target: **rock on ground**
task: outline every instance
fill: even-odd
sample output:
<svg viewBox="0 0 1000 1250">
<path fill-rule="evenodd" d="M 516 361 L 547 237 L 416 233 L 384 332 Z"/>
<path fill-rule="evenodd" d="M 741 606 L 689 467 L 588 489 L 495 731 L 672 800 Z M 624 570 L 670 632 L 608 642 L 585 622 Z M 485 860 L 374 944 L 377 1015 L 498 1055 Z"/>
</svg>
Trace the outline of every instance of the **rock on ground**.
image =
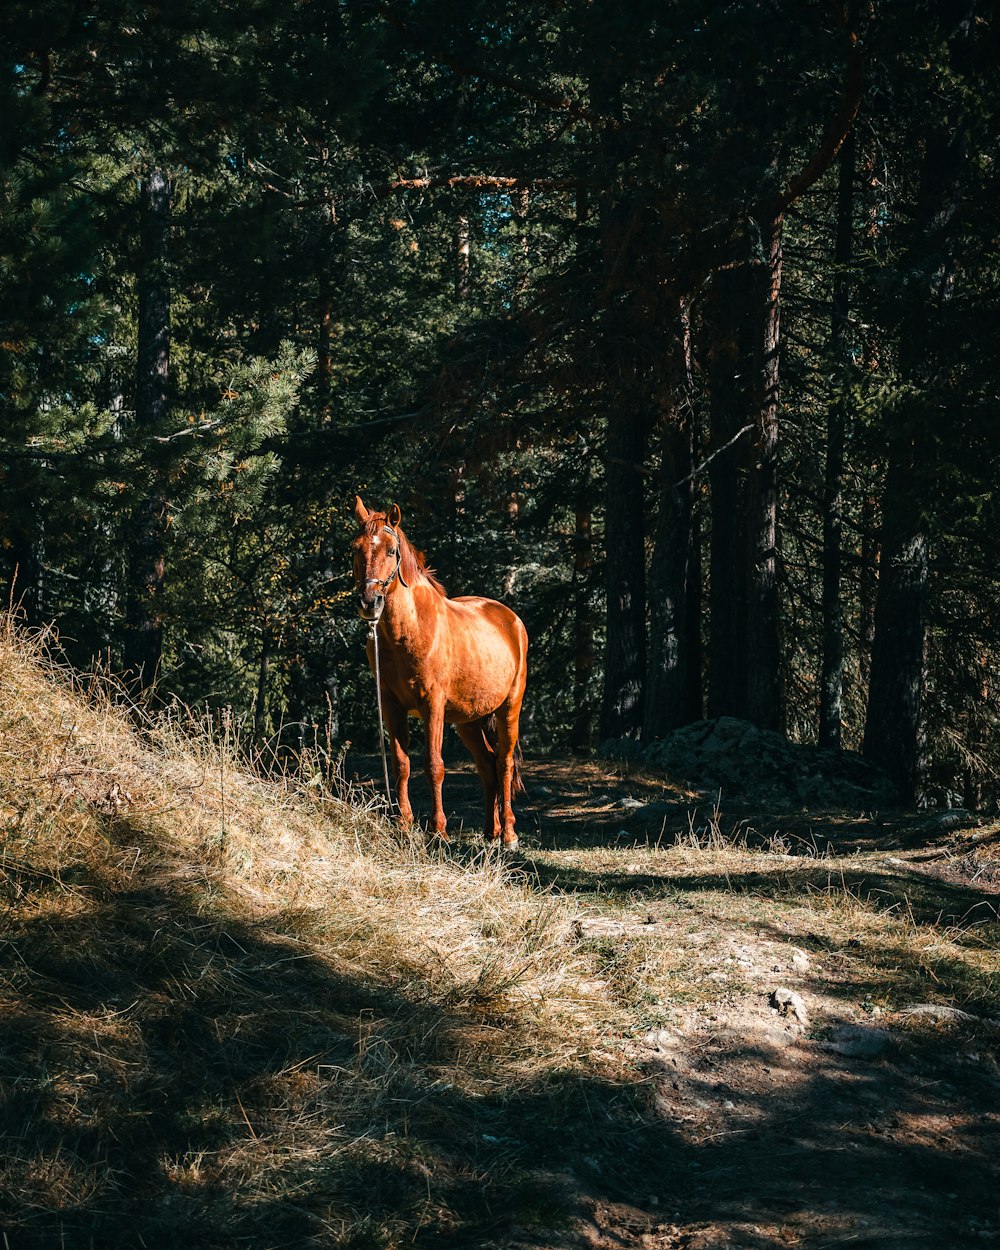
<svg viewBox="0 0 1000 1250">
<path fill-rule="evenodd" d="M 601 744 L 601 755 L 615 759 L 627 758 L 667 772 L 673 779 L 684 780 L 709 794 L 720 790 L 724 800 L 735 800 L 775 808 L 830 807 L 863 808 L 893 805 L 896 799 L 891 783 L 880 769 L 856 753 L 794 743 L 782 735 L 728 716 L 694 723 L 646 746 L 629 739 L 610 740 Z"/>
</svg>

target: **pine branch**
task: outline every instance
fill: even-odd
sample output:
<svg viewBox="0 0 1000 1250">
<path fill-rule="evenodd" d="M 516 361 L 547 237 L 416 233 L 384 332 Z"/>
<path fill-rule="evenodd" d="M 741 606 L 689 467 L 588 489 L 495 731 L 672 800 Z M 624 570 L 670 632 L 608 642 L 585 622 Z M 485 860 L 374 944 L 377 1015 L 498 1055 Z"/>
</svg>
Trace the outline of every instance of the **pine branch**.
<svg viewBox="0 0 1000 1250">
<path fill-rule="evenodd" d="M 214 429 L 222 424 L 222 418 L 216 419 L 185 427 L 178 430 L 168 435 L 156 435 L 153 440 L 158 443 L 170 443 L 181 438 L 198 436 Z"/>
<path fill-rule="evenodd" d="M 785 191 L 771 208 L 774 213 L 782 214 L 814 184 L 833 163 L 849 133 L 859 109 L 865 83 L 865 58 L 857 33 L 849 28 L 846 6 L 834 5 L 836 24 L 847 31 L 849 46 L 843 91 L 839 107 L 811 159 L 789 183 Z"/>
<path fill-rule="evenodd" d="M 396 193 L 412 190 L 432 190 L 446 187 L 452 189 L 508 191 L 523 190 L 552 191 L 576 191 L 584 184 L 584 180 L 577 178 L 540 179 L 491 175 L 457 175 L 448 176 L 399 179 L 373 191 L 376 198 L 381 199 Z"/>
<path fill-rule="evenodd" d="M 617 130 L 621 123 L 613 117 L 596 113 L 588 107 L 568 96 L 546 92 L 503 74 L 467 63 L 439 48 L 432 48 L 410 24 L 406 22 L 387 5 L 376 0 L 373 8 L 410 43 L 433 58 L 437 62 L 453 70 L 462 77 L 478 79 L 518 95 L 552 111 L 567 112 L 575 119 Z"/>
</svg>

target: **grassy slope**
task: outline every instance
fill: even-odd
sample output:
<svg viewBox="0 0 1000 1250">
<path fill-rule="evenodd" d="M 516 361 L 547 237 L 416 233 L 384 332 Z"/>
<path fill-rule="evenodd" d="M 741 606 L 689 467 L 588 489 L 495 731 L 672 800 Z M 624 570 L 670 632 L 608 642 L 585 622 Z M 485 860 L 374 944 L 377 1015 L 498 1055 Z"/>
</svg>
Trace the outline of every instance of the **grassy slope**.
<svg viewBox="0 0 1000 1250">
<path fill-rule="evenodd" d="M 141 734 L 101 691 L 86 693 L 6 627 L 0 646 L 0 891 L 0 1079 L 3 1089 L 0 1213 L 12 1247 L 55 1244 L 249 1246 L 411 1243 L 421 1236 L 483 1237 L 537 1206 L 537 1180 L 523 1173 L 502 1127 L 505 1105 L 576 1083 L 607 1011 L 567 941 L 568 909 L 534 893 L 489 859 L 436 857 L 396 837 L 375 816 L 312 787 L 272 784 L 251 776 L 209 738 L 166 723 Z M 536 1116 L 540 1132 L 559 1109 L 556 1097 Z"/>
<path fill-rule="evenodd" d="M 516 869 L 459 848 L 439 857 L 316 784 L 272 784 L 248 774 L 211 735 L 167 721 L 142 731 L 105 696 L 54 668 L 8 626 L 0 634 L 0 1133 L 0 1222 L 11 1250 L 44 1245 L 243 1247 L 486 1245 L 633 1247 L 942 1245 L 941 1236 L 985 1237 L 1000 1227 L 988 1175 L 997 1161 L 997 1027 L 1000 1005 L 999 928 L 991 894 L 924 875 L 888 823 L 867 846 L 838 836 L 836 819 L 757 842 L 682 820 L 669 836 L 626 837 L 611 799 L 598 811 L 591 795 L 616 784 L 597 763 L 549 770 L 550 808 L 535 814 L 542 843 Z M 839 1025 L 888 1025 L 893 1044 L 873 1061 L 831 1052 L 825 1042 Z M 775 1016 L 767 1002 L 775 984 L 801 990 L 810 1014 L 805 1026 Z M 967 1010 L 959 1024 L 904 1014 L 908 1005 L 931 1002 Z"/>
</svg>

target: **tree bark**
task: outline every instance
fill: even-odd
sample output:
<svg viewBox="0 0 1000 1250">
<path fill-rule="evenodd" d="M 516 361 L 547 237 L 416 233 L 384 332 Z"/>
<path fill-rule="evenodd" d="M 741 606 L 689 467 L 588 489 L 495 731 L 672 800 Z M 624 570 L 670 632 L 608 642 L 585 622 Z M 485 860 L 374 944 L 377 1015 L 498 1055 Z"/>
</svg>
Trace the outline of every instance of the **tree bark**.
<svg viewBox="0 0 1000 1250">
<path fill-rule="evenodd" d="M 170 292 L 167 271 L 171 190 L 168 177 L 162 169 L 151 170 L 142 189 L 139 274 L 135 429 L 140 440 L 163 426 L 168 406 L 170 330 Z M 165 501 L 153 478 L 132 512 L 124 646 L 124 668 L 130 682 L 141 692 L 152 686 L 158 675 L 163 647 L 162 598 L 164 579 Z"/>
<path fill-rule="evenodd" d="M 896 785 L 902 803 L 908 807 L 917 800 L 921 765 L 921 702 L 925 674 L 929 552 L 927 535 L 919 521 L 919 506 L 916 497 L 916 446 L 911 442 L 908 458 L 895 455 L 889 467 L 884 495 L 880 574 L 875 614 L 875 633 L 872 650 L 871 675 L 863 754 L 883 767 Z"/>
<path fill-rule="evenodd" d="M 574 510 L 574 664 L 571 739 L 571 749 L 575 754 L 586 755 L 593 749 L 595 709 L 591 688 L 596 668 L 596 644 L 597 620 L 593 600 L 593 573 L 595 558 L 593 527 L 593 512 L 596 500 L 590 464 L 588 460 L 584 465 L 582 479 L 578 487 Z M 591 205 L 586 189 L 578 188 L 576 196 L 576 248 L 580 252 L 583 236 L 582 226 L 589 221 Z M 528 195 L 525 191 L 517 214 L 523 226 L 528 208 Z M 524 233 L 524 253 L 527 260 L 527 237 Z"/>
<path fill-rule="evenodd" d="M 604 686 L 600 729 L 601 739 L 638 735 L 643 723 L 646 657 L 645 634 L 646 595 L 644 479 L 640 471 L 646 451 L 646 422 L 644 414 L 626 409 L 609 416 L 606 440 L 605 497 L 605 557 L 607 606 Z"/>
<path fill-rule="evenodd" d="M 874 490 L 866 490 L 862 503 L 862 518 L 859 620 L 859 676 L 862 687 L 868 687 L 870 681 L 872 652 L 875 634 L 875 611 L 879 582 L 879 498 Z"/>
<path fill-rule="evenodd" d="M 272 635 L 270 627 L 265 624 L 262 631 L 257 687 L 254 706 L 254 736 L 259 743 L 263 738 L 266 726 L 267 702 L 267 692 L 271 657 Z"/>
<path fill-rule="evenodd" d="M 881 558 L 864 748 L 864 754 L 885 768 L 896 785 L 904 806 L 921 803 L 925 739 L 922 711 L 927 649 L 926 628 L 930 570 L 927 501 L 932 495 L 933 454 L 936 431 L 930 430 L 928 414 L 919 399 L 892 416 L 883 507 Z M 961 175 L 966 159 L 966 139 L 963 125 L 941 126 L 929 132 L 925 143 L 909 251 L 901 260 L 903 313 L 900 323 L 899 369 L 913 396 L 922 396 L 933 383 L 933 370 L 941 349 L 938 342 L 940 307 L 952 297 L 955 279 L 952 228 L 959 212 Z M 960 76 L 974 36 L 973 4 L 949 5 L 951 69 Z"/>
<path fill-rule="evenodd" d="M 699 497 L 702 493 L 696 482 L 693 497 L 691 528 L 691 550 L 687 601 L 686 605 L 688 617 L 687 630 L 689 661 L 687 672 L 686 704 L 694 721 L 704 717 L 703 662 L 703 570 L 701 516 Z"/>
<path fill-rule="evenodd" d="M 691 401 L 691 347 L 688 308 L 680 302 L 672 317 L 675 329 L 668 347 L 665 368 L 665 398 L 660 419 L 660 490 L 658 520 L 649 575 L 650 632 L 648 672 L 643 735 L 646 740 L 656 739 L 700 717 L 700 697 L 695 704 L 691 674 L 698 664 L 697 634 L 693 634 L 689 599 L 696 593 L 693 518 L 693 427 Z"/>
<path fill-rule="evenodd" d="M 822 584 L 821 607 L 823 638 L 818 740 L 820 746 L 839 749 L 842 745 L 843 698 L 845 657 L 841 592 L 842 564 L 843 500 L 847 411 L 847 342 L 850 290 L 848 270 L 853 252 L 854 159 L 855 144 L 853 131 L 840 149 L 837 224 L 834 258 L 836 268 L 831 315 L 831 353 L 838 378 L 836 391 L 829 410 L 824 481 Z"/>
<path fill-rule="evenodd" d="M 648 436 L 648 398 L 640 376 L 634 317 L 635 293 L 630 287 L 629 266 L 633 245 L 630 234 L 632 211 L 614 188 L 618 160 L 615 132 L 607 126 L 600 137 L 598 159 L 602 189 L 598 205 L 602 271 L 606 299 L 603 326 L 605 396 L 608 407 L 605 442 L 605 518 L 606 640 L 600 735 L 602 739 L 639 735 L 642 730 L 646 653 L 645 505 L 643 468 Z M 607 114 L 617 116 L 621 108 L 620 85 L 596 82 L 591 95 Z"/>
<path fill-rule="evenodd" d="M 744 717 L 746 709 L 747 619 L 746 550 L 746 488 L 750 442 L 741 395 L 740 378 L 744 370 L 741 345 L 744 272 L 736 268 L 715 273 L 706 323 L 709 338 L 708 363 L 712 456 L 708 466 L 711 506 L 707 712 L 712 719 L 721 716 Z"/>
<path fill-rule="evenodd" d="M 764 262 L 752 269 L 753 326 L 754 330 L 752 408 L 747 417 L 755 423 L 753 452 L 750 466 L 748 500 L 749 517 L 746 717 L 755 724 L 774 731 L 781 728 L 783 717 L 781 684 L 778 499 L 777 475 L 779 426 L 778 417 L 780 328 L 780 290 L 782 271 L 782 215 L 776 214 L 760 222 Z"/>
<path fill-rule="evenodd" d="M 708 715 L 714 717 L 725 715 L 748 719 L 764 728 L 779 729 L 782 721 L 778 565 L 777 464 L 778 454 L 779 306 L 782 265 L 782 215 L 775 211 L 763 213 L 755 222 L 759 243 L 744 263 L 715 273 L 709 316 L 709 387 L 714 454 L 709 466 L 712 504 Z"/>
<path fill-rule="evenodd" d="M 591 591 L 591 580 L 594 558 L 591 493 L 588 482 L 580 488 L 575 507 L 574 562 L 574 662 L 571 749 L 578 754 L 588 754 L 593 744 L 593 717 L 590 699 L 590 686 L 595 669 L 595 625 Z"/>
<path fill-rule="evenodd" d="M 471 292 L 471 234 L 469 218 L 465 215 L 460 215 L 457 220 L 455 232 L 455 296 L 461 303 L 469 300 Z"/>
</svg>

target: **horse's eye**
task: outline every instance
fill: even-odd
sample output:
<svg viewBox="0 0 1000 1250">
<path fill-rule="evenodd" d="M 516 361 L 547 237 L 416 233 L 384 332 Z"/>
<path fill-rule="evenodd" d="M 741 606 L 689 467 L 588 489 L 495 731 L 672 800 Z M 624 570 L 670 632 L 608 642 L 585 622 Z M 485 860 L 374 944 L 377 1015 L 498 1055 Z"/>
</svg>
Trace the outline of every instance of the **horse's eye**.
<svg viewBox="0 0 1000 1250">
<path fill-rule="evenodd" d="M 391 557 L 395 557 L 397 553 L 396 547 L 390 547 L 387 554 Z"/>
</svg>

